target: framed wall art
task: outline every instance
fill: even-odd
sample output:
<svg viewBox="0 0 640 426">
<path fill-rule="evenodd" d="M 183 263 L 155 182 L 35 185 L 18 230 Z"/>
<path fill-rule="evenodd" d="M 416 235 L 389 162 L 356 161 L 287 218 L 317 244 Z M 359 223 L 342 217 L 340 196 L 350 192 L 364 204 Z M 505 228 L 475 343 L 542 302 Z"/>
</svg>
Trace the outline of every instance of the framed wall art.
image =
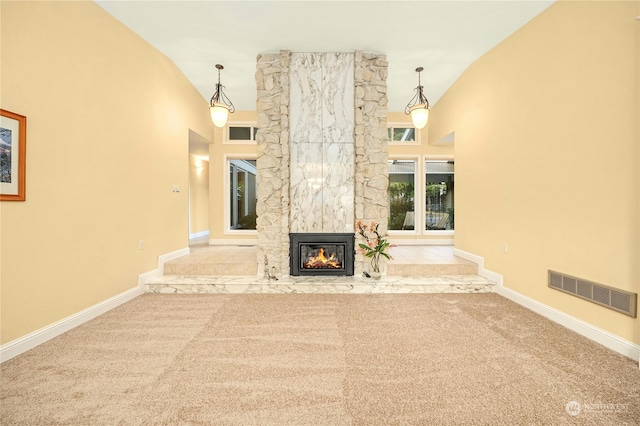
<svg viewBox="0 0 640 426">
<path fill-rule="evenodd" d="M 26 146 L 26 117 L 0 108 L 0 201 L 25 201 L 25 190 Z"/>
</svg>

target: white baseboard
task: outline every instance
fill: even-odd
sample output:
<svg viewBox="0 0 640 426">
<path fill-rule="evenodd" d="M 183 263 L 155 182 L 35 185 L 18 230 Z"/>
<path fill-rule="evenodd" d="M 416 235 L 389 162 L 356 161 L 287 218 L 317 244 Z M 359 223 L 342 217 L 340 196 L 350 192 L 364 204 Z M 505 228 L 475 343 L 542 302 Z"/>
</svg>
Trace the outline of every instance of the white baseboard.
<svg viewBox="0 0 640 426">
<path fill-rule="evenodd" d="M 159 277 L 163 275 L 163 269 L 156 268 L 156 269 L 138 275 L 138 285 L 143 288 L 144 288 L 145 284 L 154 280 Z"/>
<path fill-rule="evenodd" d="M 158 267 L 151 271 L 138 275 L 138 286 L 106 300 L 70 316 L 15 340 L 0 346 L 0 363 L 12 358 L 33 348 L 98 316 L 144 293 L 144 284 L 155 277 L 163 275 L 164 271 L 164 264 L 169 261 L 189 254 L 191 250 L 187 247 L 158 257 Z"/>
<path fill-rule="evenodd" d="M 190 240 L 207 237 L 210 235 L 210 231 L 206 230 L 207 231 L 202 231 L 194 233 L 190 233 L 189 238 Z"/>
<path fill-rule="evenodd" d="M 181 249 L 162 255 L 158 256 L 158 261 L 157 268 L 153 270 L 143 273 L 138 276 L 138 285 L 144 289 L 145 284 L 160 276 L 164 275 L 164 264 L 169 261 L 190 254 L 190 247 L 185 248 Z"/>
<path fill-rule="evenodd" d="M 602 345 L 634 360 L 639 360 L 640 356 L 640 346 L 634 343 L 621 338 L 607 331 L 601 329 L 556 309 L 548 306 L 512 290 L 504 287 L 500 287 L 495 291 L 500 295 L 509 299 L 557 323 Z"/>
<path fill-rule="evenodd" d="M 17 339 L 0 346 L 0 362 L 4 362 L 33 348 L 90 320 L 122 304 L 127 302 L 144 293 L 143 287 L 138 286 L 97 304 L 56 322 Z"/>
<path fill-rule="evenodd" d="M 503 286 L 503 275 L 488 270 L 484 268 L 484 258 L 458 249 L 454 249 L 454 255 L 458 256 L 478 264 L 478 274 L 491 280 L 497 283 L 497 287 L 496 292 L 502 296 L 571 330 L 627 357 L 640 362 L 640 345 L 619 337 L 607 331 L 603 330 L 588 323 L 542 303 L 521 294 Z"/>
<path fill-rule="evenodd" d="M 478 275 L 482 276 L 496 283 L 499 287 L 503 287 L 503 277 L 502 275 L 489 270 L 485 269 L 484 264 L 484 258 L 468 252 L 455 248 L 454 248 L 453 252 L 454 256 L 457 256 L 470 261 L 478 265 Z"/>
<path fill-rule="evenodd" d="M 164 264 L 167 262 L 190 254 L 190 247 L 186 247 L 181 249 L 165 254 L 158 256 L 158 269 L 161 269 L 163 272 Z"/>
</svg>

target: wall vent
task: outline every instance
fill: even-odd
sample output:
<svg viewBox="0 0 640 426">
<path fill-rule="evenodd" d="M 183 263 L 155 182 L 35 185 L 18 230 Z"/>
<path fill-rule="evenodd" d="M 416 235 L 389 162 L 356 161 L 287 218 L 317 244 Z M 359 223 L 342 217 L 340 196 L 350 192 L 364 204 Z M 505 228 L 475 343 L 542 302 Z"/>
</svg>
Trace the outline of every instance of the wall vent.
<svg viewBox="0 0 640 426">
<path fill-rule="evenodd" d="M 578 278 L 572 276 L 549 270 L 548 281 L 548 286 L 555 289 L 581 298 L 630 316 L 636 319 L 637 311 L 637 293 L 633 293 Z"/>
</svg>

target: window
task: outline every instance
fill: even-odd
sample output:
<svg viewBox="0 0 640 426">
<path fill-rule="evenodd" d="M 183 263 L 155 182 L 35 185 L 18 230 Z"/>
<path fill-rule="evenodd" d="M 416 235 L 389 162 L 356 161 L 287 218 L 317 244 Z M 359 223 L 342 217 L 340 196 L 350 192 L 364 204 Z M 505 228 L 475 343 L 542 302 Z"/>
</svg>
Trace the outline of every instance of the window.
<svg viewBox="0 0 640 426">
<path fill-rule="evenodd" d="M 229 230 L 256 230 L 257 177 L 256 160 L 252 159 L 232 159 L 228 161 L 228 173 L 229 179 L 228 183 L 229 197 Z"/>
<path fill-rule="evenodd" d="M 388 230 L 411 230 L 415 229 L 415 180 L 416 160 L 388 160 L 389 174 L 389 185 L 388 189 L 389 211 Z"/>
<path fill-rule="evenodd" d="M 425 160 L 425 230 L 454 230 L 454 160 L 445 161 Z"/>
<path fill-rule="evenodd" d="M 404 158 L 391 158 L 388 162 L 389 179 L 388 196 L 388 230 L 399 235 L 409 233 L 417 235 L 439 234 L 453 234 L 454 228 L 454 160 L 422 159 L 415 157 L 404 156 Z"/>
<path fill-rule="evenodd" d="M 225 130 L 225 135 L 223 143 L 227 143 L 231 144 L 234 143 L 238 144 L 249 143 L 255 143 L 256 138 L 257 128 L 255 123 L 230 123 Z"/>
<path fill-rule="evenodd" d="M 388 139 L 389 143 L 396 144 L 415 144 L 419 142 L 416 138 L 416 133 L 415 128 L 405 123 L 396 125 L 392 123 L 388 128 Z"/>
</svg>

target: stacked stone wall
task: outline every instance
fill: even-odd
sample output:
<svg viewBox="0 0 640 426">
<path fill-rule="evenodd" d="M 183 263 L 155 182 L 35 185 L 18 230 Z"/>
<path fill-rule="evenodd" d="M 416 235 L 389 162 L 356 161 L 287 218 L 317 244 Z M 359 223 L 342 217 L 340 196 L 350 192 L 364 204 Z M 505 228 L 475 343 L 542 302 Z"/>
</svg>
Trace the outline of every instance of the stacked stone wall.
<svg viewBox="0 0 640 426">
<path fill-rule="evenodd" d="M 282 51 L 278 53 L 258 55 L 256 72 L 258 129 L 256 139 L 258 153 L 257 160 L 257 183 L 258 191 L 256 228 L 258 233 L 258 243 L 257 258 L 259 274 L 271 270 L 277 275 L 288 274 L 289 266 L 289 122 L 288 114 L 289 98 L 289 51 Z"/>
<path fill-rule="evenodd" d="M 385 55 L 364 53 L 356 50 L 355 59 L 355 155 L 356 160 L 355 171 L 355 210 L 356 220 L 361 220 L 364 224 L 369 224 L 373 221 L 380 224 L 379 231 L 386 235 L 388 216 L 388 203 L 387 199 L 388 179 L 388 155 L 387 114 L 388 110 L 387 87 L 388 63 Z M 359 274 L 368 269 L 368 265 L 363 255 L 357 252 L 355 273 Z M 365 242 L 357 234 L 356 243 Z"/>
</svg>

